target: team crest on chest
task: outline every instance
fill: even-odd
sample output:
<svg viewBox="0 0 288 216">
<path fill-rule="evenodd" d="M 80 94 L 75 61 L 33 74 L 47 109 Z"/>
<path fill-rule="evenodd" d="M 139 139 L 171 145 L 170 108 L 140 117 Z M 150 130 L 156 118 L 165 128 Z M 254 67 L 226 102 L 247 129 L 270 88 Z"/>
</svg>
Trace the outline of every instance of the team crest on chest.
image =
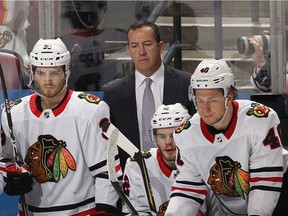
<svg viewBox="0 0 288 216">
<path fill-rule="evenodd" d="M 160 205 L 158 210 L 157 215 L 162 216 L 163 215 L 164 216 L 165 213 L 169 203 L 169 200 L 165 202 Z"/>
<path fill-rule="evenodd" d="M 175 129 L 175 133 L 181 133 L 184 129 L 188 129 L 191 125 L 190 121 L 186 120 L 184 122 Z"/>
<path fill-rule="evenodd" d="M 38 137 L 38 141 L 28 148 L 28 152 L 25 158 L 26 163 L 32 171 L 32 174 L 39 183 L 52 182 L 58 182 L 61 177 L 65 178 L 69 170 L 74 171 L 76 170 L 76 163 L 73 157 L 67 148 L 66 142 L 62 140 L 58 140 L 51 135 L 41 135 Z"/>
<path fill-rule="evenodd" d="M 251 103 L 251 108 L 249 108 L 249 110 L 245 113 L 249 116 L 253 115 L 259 118 L 266 117 L 268 117 L 268 114 L 270 111 L 269 107 L 266 106 L 262 104 L 258 103 Z"/>
<path fill-rule="evenodd" d="M 249 184 L 249 180 L 250 176 L 249 173 L 242 169 L 241 168 L 241 164 L 237 161 L 233 161 L 230 157 L 226 156 L 222 156 L 215 159 L 216 163 L 211 167 L 209 172 L 210 174 L 207 182 L 211 187 L 212 191 L 217 195 L 224 195 L 230 197 L 240 197 L 245 199 L 245 194 L 248 195 L 250 189 Z"/>
<path fill-rule="evenodd" d="M 100 98 L 92 94 L 88 93 L 82 93 L 77 96 L 81 99 L 85 99 L 87 102 L 91 103 L 100 104 L 98 103 L 102 100 Z"/>
</svg>

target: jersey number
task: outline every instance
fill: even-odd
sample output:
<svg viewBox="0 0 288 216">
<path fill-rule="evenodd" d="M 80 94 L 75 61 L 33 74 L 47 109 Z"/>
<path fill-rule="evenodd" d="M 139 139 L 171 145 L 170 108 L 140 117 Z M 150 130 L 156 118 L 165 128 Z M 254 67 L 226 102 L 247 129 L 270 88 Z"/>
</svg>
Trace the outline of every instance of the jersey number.
<svg viewBox="0 0 288 216">
<path fill-rule="evenodd" d="M 271 128 L 268 133 L 266 137 L 263 142 L 263 143 L 265 146 L 269 145 L 271 149 L 275 149 L 279 147 L 281 147 L 281 143 L 279 139 L 275 134 L 274 128 Z M 278 129 L 278 134 L 282 135 L 281 134 L 281 133 L 279 125 L 278 124 L 277 131 Z"/>
</svg>

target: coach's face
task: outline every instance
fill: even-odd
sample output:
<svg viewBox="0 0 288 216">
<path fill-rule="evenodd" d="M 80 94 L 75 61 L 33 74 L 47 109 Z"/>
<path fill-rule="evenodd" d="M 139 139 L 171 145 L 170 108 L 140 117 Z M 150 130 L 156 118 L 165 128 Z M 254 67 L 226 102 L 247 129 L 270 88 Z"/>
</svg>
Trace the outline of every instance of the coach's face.
<svg viewBox="0 0 288 216">
<path fill-rule="evenodd" d="M 133 30 L 128 31 L 128 43 L 127 48 L 136 69 L 138 71 L 147 77 L 151 76 L 160 66 L 162 61 L 161 56 L 162 51 L 164 46 L 163 41 L 157 42 L 155 39 L 154 32 L 152 28 L 147 26 Z"/>
</svg>

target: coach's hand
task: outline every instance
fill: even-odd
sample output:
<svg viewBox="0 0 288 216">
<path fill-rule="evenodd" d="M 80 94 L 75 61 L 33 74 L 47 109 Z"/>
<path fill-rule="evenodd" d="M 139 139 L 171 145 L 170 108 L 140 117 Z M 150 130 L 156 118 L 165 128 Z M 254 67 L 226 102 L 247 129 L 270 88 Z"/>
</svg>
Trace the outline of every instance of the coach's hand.
<svg viewBox="0 0 288 216">
<path fill-rule="evenodd" d="M 7 175 L 4 179 L 6 183 L 4 190 L 8 195 L 22 195 L 31 191 L 32 189 L 33 179 L 30 171 L 26 166 L 22 165 L 21 164 L 21 169 L 17 169 L 15 165 L 12 166 L 8 167 L 7 166 L 6 171 Z"/>
</svg>

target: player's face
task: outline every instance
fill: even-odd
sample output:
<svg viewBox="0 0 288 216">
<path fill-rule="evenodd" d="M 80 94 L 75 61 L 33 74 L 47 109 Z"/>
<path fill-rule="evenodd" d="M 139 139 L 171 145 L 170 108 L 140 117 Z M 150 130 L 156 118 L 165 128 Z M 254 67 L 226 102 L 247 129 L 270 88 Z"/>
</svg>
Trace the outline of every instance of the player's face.
<svg viewBox="0 0 288 216">
<path fill-rule="evenodd" d="M 151 76 L 160 66 L 162 61 L 161 56 L 163 49 L 163 43 L 161 40 L 159 43 L 155 40 L 153 28 L 149 27 L 145 26 L 146 27 L 139 28 L 135 30 L 130 30 L 128 33 L 128 42 L 127 48 L 130 55 L 133 61 L 135 68 L 141 73 L 146 76 Z"/>
<path fill-rule="evenodd" d="M 176 145 L 173 137 L 173 133 L 175 129 L 174 127 L 172 128 L 161 128 L 156 130 L 156 139 L 157 145 L 162 155 L 164 161 L 167 162 L 171 163 L 171 162 L 175 163 L 176 153 Z"/>
<path fill-rule="evenodd" d="M 63 70 L 63 67 L 38 67 L 37 68 L 34 73 L 34 78 L 37 84 L 37 85 L 41 92 L 41 94 L 48 98 L 52 98 L 59 94 L 62 90 L 66 82 L 65 77 L 66 79 L 66 76 Z"/>
<path fill-rule="evenodd" d="M 212 126 L 217 123 L 220 122 L 225 112 L 225 99 L 221 90 L 217 89 L 197 89 L 195 92 L 195 100 L 198 111 L 199 114 L 205 123 Z"/>
</svg>

